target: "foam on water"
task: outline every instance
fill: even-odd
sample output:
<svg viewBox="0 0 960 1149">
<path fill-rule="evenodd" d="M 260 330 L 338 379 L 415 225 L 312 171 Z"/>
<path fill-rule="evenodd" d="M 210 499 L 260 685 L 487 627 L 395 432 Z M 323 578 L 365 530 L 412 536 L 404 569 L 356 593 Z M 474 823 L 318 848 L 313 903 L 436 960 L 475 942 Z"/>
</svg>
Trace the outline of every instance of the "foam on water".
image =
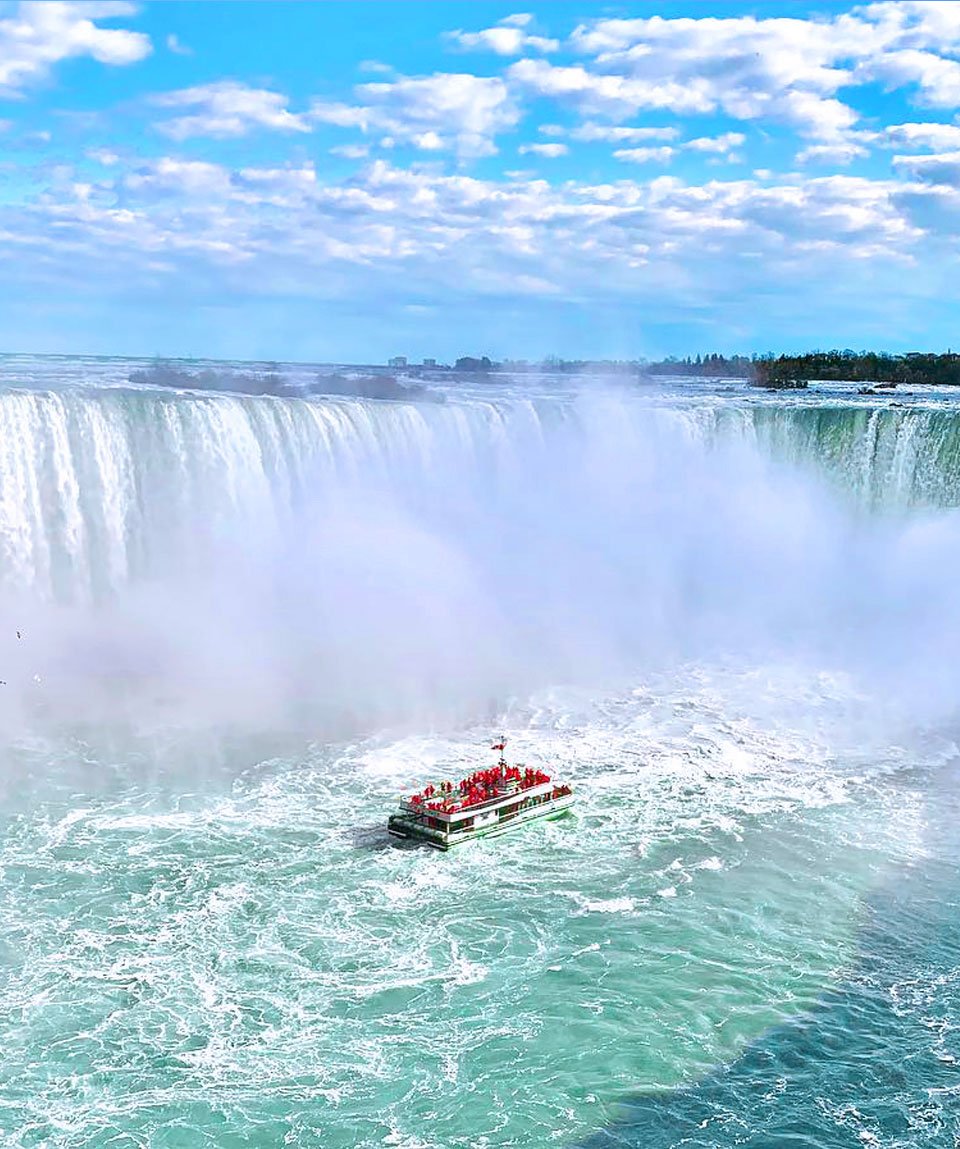
<svg viewBox="0 0 960 1149">
<path fill-rule="evenodd" d="M 807 1121 L 820 1144 L 934 1145 L 955 1133 L 956 965 L 948 910 L 958 898 L 953 575 L 960 534 L 951 515 L 928 507 L 953 504 L 952 413 L 938 396 L 909 411 L 866 409 L 855 401 L 683 391 L 584 396 L 549 387 L 473 388 L 430 406 L 175 395 L 125 388 L 118 365 L 17 362 L 20 388 L 0 394 L 0 578 L 8 591 L 0 649 L 6 665 L 0 849 L 0 1133 L 9 1146 L 307 1145 L 353 1147 L 731 1144 L 744 1135 L 802 1144 Z M 391 846 L 382 825 L 398 793 L 484 764 L 490 734 L 503 728 L 514 756 L 575 783 L 577 814 L 445 855 Z"/>
<path fill-rule="evenodd" d="M 249 1134 L 366 1147 L 397 1137 L 439 1145 L 568 1143 L 615 1116 L 618 1100 L 639 1088 L 661 1089 L 707 1073 L 775 1026 L 809 1008 L 855 960 L 857 919 L 864 899 L 896 863 L 922 856 L 923 798 L 909 779 L 915 757 L 893 746 L 870 748 L 875 767 L 834 759 L 843 731 L 759 727 L 750 714 L 755 668 L 740 675 L 703 666 L 605 699 L 536 697 L 537 724 L 510 725 L 511 745 L 573 779 L 581 796 L 577 816 L 449 855 L 388 847 L 381 826 L 362 829 L 367 812 L 388 809 L 396 791 L 433 774 L 433 764 L 483 762 L 484 729 L 451 737 L 363 743 L 334 754 L 320 747 L 299 762 L 268 762 L 218 793 L 167 793 L 123 787 L 72 809 L 62 797 L 8 823 L 2 852 L 6 998 L 5 1081 L 17 1103 L 7 1110 L 10 1143 L 106 1144 L 122 1132 L 173 1144 L 177 1128 L 230 1144 Z M 797 680 L 770 669 L 763 675 L 780 696 Z M 40 1043 L 46 1051 L 40 1077 L 34 1054 Z"/>
</svg>

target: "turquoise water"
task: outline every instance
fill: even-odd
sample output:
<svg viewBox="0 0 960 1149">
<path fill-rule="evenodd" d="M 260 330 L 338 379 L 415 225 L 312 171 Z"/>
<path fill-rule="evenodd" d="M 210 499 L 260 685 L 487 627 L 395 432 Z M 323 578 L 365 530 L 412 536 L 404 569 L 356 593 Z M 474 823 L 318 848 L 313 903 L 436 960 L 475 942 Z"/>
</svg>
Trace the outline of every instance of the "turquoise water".
<svg viewBox="0 0 960 1149">
<path fill-rule="evenodd" d="M 586 1149 L 608 1146 L 856 1146 L 951 1146 L 960 1132 L 960 1088 L 957 1071 L 960 1054 L 960 1002 L 957 959 L 958 847 L 957 768 L 912 780 L 926 793 L 936 848 L 928 852 L 922 864 L 905 865 L 866 900 L 854 963 L 811 1009 L 763 1034 L 741 1057 L 683 1088 L 640 1092 L 622 1104 L 619 1115 L 603 1132 L 579 1142 Z"/>
<path fill-rule="evenodd" d="M 77 780 L 110 764 L 90 759 L 41 764 L 63 787 L 5 819 L 2 854 L 4 1133 L 13 1145 L 315 1144 L 336 1146 L 604 1144 L 599 1128 L 631 1145 L 681 1143 L 681 1133 L 710 1118 L 696 1145 L 735 1144 L 745 1129 L 775 1145 L 790 1127 L 820 1129 L 802 1144 L 843 1144 L 861 1127 L 885 1144 L 939 1144 L 935 1138 L 903 1140 L 902 1124 L 927 1115 L 944 1137 L 951 1124 L 955 958 L 956 826 L 950 776 L 951 743 L 927 744 L 923 770 L 904 747 L 845 747 L 841 730 L 771 729 L 757 718 L 757 675 L 688 667 L 680 676 L 700 689 L 633 690 L 597 705 L 581 697 L 546 697 L 512 729 L 516 751 L 552 760 L 583 796 L 576 816 L 448 855 L 392 847 L 370 812 L 387 810 L 400 784 L 429 775 L 422 763 L 483 761 L 483 730 L 465 731 L 462 741 L 410 738 L 312 750 L 297 760 L 262 761 L 233 779 L 130 778 L 121 770 L 85 794 Z M 849 702 L 841 686 L 791 678 L 768 680 L 767 695 L 802 706 L 813 688 L 827 709 Z"/>
<path fill-rule="evenodd" d="M 283 401 L 123 396 L 103 380 L 39 378 L 50 364 L 32 360 L 35 374 L 4 408 L 20 429 L 0 457 L 0 543 L 6 676 L 0 766 L 0 1140 L 11 1147 L 272 1146 L 374 1147 L 952 1146 L 960 1133 L 957 905 L 960 894 L 951 466 L 899 448 L 899 472 L 827 451 L 840 417 L 810 417 L 709 390 L 579 404 L 559 395 L 454 396 L 426 411 L 343 404 L 307 413 Z M 399 792 L 482 766 L 501 728 L 511 758 L 546 767 L 577 786 L 576 815 L 445 854 L 393 845 L 383 824 Z M 947 441 L 950 416 L 939 397 L 928 433 Z M 313 539 L 308 504 L 336 525 Z"/>
</svg>

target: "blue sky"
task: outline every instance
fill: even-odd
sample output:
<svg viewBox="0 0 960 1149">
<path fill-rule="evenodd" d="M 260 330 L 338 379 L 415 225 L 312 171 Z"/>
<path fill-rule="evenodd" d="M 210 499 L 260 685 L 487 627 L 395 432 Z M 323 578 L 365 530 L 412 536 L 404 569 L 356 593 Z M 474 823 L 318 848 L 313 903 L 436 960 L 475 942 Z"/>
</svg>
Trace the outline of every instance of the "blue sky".
<svg viewBox="0 0 960 1149">
<path fill-rule="evenodd" d="M 624 357 L 825 347 L 942 349 L 960 343 L 954 324 L 960 300 L 960 3 L 887 0 L 870 4 L 678 4 L 316 3 L 91 3 L 0 3 L 0 350 L 383 362 L 387 356 Z"/>
</svg>

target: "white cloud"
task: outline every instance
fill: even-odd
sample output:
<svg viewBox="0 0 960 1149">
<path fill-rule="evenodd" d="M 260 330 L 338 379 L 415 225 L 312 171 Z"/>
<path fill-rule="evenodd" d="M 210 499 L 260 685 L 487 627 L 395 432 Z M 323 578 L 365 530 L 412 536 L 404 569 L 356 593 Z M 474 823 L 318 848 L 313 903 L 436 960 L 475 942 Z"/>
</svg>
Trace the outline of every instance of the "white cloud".
<svg viewBox="0 0 960 1149">
<path fill-rule="evenodd" d="M 675 148 L 668 146 L 658 147 L 640 147 L 615 150 L 613 154 L 615 158 L 623 162 L 638 163 L 647 163 L 652 162 L 665 163 L 669 162 L 675 154 Z"/>
<path fill-rule="evenodd" d="M 960 64 L 956 60 L 944 57 L 934 52 L 910 48 L 884 53 L 876 59 L 867 62 L 859 69 L 862 80 L 879 82 L 892 89 L 907 87 L 914 84 L 919 88 L 923 104 L 939 107 L 953 107 L 960 103 Z"/>
<path fill-rule="evenodd" d="M 198 161 L 189 161 L 166 157 L 145 164 L 122 177 L 126 189 L 141 192 L 155 192 L 210 196 L 224 194 L 230 190 L 230 173 L 219 165 Z"/>
<path fill-rule="evenodd" d="M 556 158 L 568 154 L 569 149 L 566 144 L 558 142 L 552 143 L 537 143 L 522 145 L 518 148 L 518 153 L 522 155 L 528 154 L 532 154 L 547 158 Z"/>
<path fill-rule="evenodd" d="M 599 74 L 579 65 L 557 66 L 541 60 L 522 59 L 509 67 L 508 72 L 509 79 L 522 90 L 537 96 L 555 98 L 589 114 L 602 114 L 614 119 L 623 119 L 633 115 L 642 108 L 663 108 L 682 114 L 711 112 L 716 107 L 706 90 L 708 86 L 705 81 L 696 81 L 686 84 L 672 80 L 654 81 L 615 74 Z"/>
<path fill-rule="evenodd" d="M 904 308 L 905 265 L 923 269 L 934 252 L 942 263 L 960 219 L 960 193 L 942 186 L 900 179 L 772 177 L 765 184 L 749 178 L 693 184 L 659 172 L 651 179 L 620 178 L 600 183 L 571 180 L 555 185 L 530 173 L 500 180 L 443 174 L 433 165 L 406 171 L 379 160 L 337 183 L 324 183 L 311 166 L 231 168 L 170 157 L 130 169 L 116 168 L 87 186 L 66 176 L 41 200 L 0 206 L 0 281 L 8 294 L 33 275 L 68 281 L 80 259 L 99 291 L 122 291 L 131 280 L 168 294 L 172 284 L 196 301 L 329 298 L 345 309 L 416 297 L 448 310 L 459 299 L 468 309 L 485 300 L 509 300 L 511 308 L 554 301 L 590 308 L 656 308 L 662 315 L 717 315 L 716 306 L 745 308 L 762 329 L 781 283 L 787 316 L 811 307 L 820 317 L 839 305 L 824 302 L 837 291 L 862 300 L 869 285 L 871 310 L 881 308 L 880 284 L 887 276 L 887 309 Z"/>
<path fill-rule="evenodd" d="M 956 3 L 939 0 L 882 0 L 855 10 L 856 15 L 875 26 L 878 43 L 909 47 L 932 47 L 948 51 L 960 45 L 960 10 Z"/>
<path fill-rule="evenodd" d="M 234 81 L 221 81 L 207 85 L 155 95 L 150 100 L 156 107 L 191 110 L 189 114 L 164 121 L 157 125 L 159 131 L 173 139 L 180 140 L 197 136 L 221 137 L 242 137 L 257 128 L 289 132 L 308 132 L 311 128 L 304 116 L 292 113 L 286 109 L 287 98 L 279 93 L 250 87 Z"/>
<path fill-rule="evenodd" d="M 623 82 L 622 91 L 637 107 L 669 107 L 680 113 L 688 111 L 721 112 L 738 119 L 772 118 L 789 123 L 811 134 L 848 125 L 854 118 L 853 113 L 829 98 L 849 79 L 849 72 L 837 65 L 854 49 L 854 36 L 824 22 L 794 18 L 756 19 L 752 17 L 684 19 L 649 18 L 628 20 L 599 19 L 576 29 L 571 39 L 572 47 L 596 60 L 590 72 L 595 90 L 618 76 Z"/>
<path fill-rule="evenodd" d="M 960 149 L 952 152 L 923 156 L 894 156 L 892 162 L 895 169 L 909 174 L 923 181 L 938 184 L 960 186 Z"/>
<path fill-rule="evenodd" d="M 652 162 L 669 163 L 679 151 L 688 151 L 719 156 L 730 156 L 733 151 L 744 143 L 746 137 L 741 133 L 729 132 L 713 137 L 700 137 L 672 146 L 646 146 L 618 149 L 613 152 L 614 157 L 622 162 L 639 163 L 648 163 Z M 656 136 L 635 137 L 621 133 L 634 131 L 644 131 L 644 129 L 608 129 L 598 137 L 603 139 L 664 138 Z"/>
<path fill-rule="evenodd" d="M 359 104 L 314 102 L 310 115 L 317 121 L 344 127 L 357 127 L 366 132 L 387 132 L 393 143 L 408 143 L 423 150 L 455 150 L 462 158 L 495 154 L 495 135 L 516 125 L 519 119 L 519 110 L 504 81 L 498 77 L 480 77 L 466 73 L 457 74 L 440 73 L 425 77 L 400 77 L 393 81 L 359 85 L 356 89 Z"/>
<path fill-rule="evenodd" d="M 849 106 L 834 98 L 826 98 L 814 93 L 802 90 L 787 92 L 779 102 L 775 118 L 796 128 L 800 134 L 810 138 L 836 140 L 845 136 L 857 121 L 857 115 Z"/>
<path fill-rule="evenodd" d="M 424 132 L 414 134 L 410 137 L 411 141 L 416 148 L 427 151 L 442 151 L 445 146 L 444 140 L 440 137 L 436 131 L 429 130 Z"/>
<path fill-rule="evenodd" d="M 316 101 L 311 108 L 310 116 L 319 122 L 330 124 L 341 127 L 358 127 L 365 131 L 369 128 L 371 120 L 369 109 L 340 102 L 330 102 Z"/>
<path fill-rule="evenodd" d="M 391 75 L 395 74 L 395 69 L 389 64 L 379 61 L 371 59 L 361 60 L 357 66 L 357 70 L 362 73 L 384 75 Z"/>
<path fill-rule="evenodd" d="M 272 91 L 259 111 L 198 98 L 152 111 L 185 139 L 199 130 L 243 136 L 260 126 L 288 145 L 268 163 L 227 166 L 174 155 L 147 162 L 113 147 L 106 114 L 82 138 L 78 130 L 57 132 L 58 156 L 73 138 L 91 142 L 72 169 L 36 162 L 28 177 L 36 194 L 0 204 L 0 285 L 4 298 L 30 297 L 21 285 L 44 281 L 52 301 L 75 296 L 75 267 L 85 266 L 90 296 L 139 292 L 232 309 L 233 316 L 271 313 L 258 302 L 329 299 L 336 314 L 382 312 L 415 299 L 434 307 L 451 330 L 455 307 L 475 319 L 507 306 L 534 331 L 579 309 L 625 327 L 637 313 L 696 325 L 704 315 L 749 344 L 748 330 L 802 340 L 810 330 L 837 330 L 859 305 L 883 338 L 923 315 L 908 296 L 940 283 L 939 307 L 960 303 L 960 276 L 954 262 L 960 233 L 960 124 L 887 123 L 892 105 L 896 121 L 955 118 L 929 111 L 904 114 L 905 98 L 884 101 L 880 89 L 847 100 L 857 84 L 906 85 L 905 99 L 932 104 L 950 93 L 949 26 L 937 43 L 930 21 L 947 21 L 943 11 L 877 5 L 819 19 L 796 51 L 762 19 L 764 41 L 739 60 L 723 29 L 697 19 L 681 38 L 676 27 L 645 54 L 633 31 L 609 45 L 553 68 L 529 45 L 526 60 L 504 56 L 492 77 L 366 75 L 356 90 L 335 89 L 309 112 Z M 804 136 L 792 149 L 809 170 L 773 171 L 785 153 L 779 145 L 747 154 L 755 170 L 708 165 L 743 149 L 739 137 L 768 123 L 785 124 Z M 440 158 L 490 154 L 497 147 L 530 170 L 474 180 Z M 889 170 L 885 178 L 811 178 L 868 150 L 891 149 L 877 158 Z M 513 135 L 527 95 L 545 93 L 552 104 L 522 135 Z M 323 122 L 343 126 L 316 134 L 316 166 L 291 162 L 303 152 L 303 133 Z M 586 145 L 592 150 L 582 165 L 549 157 Z M 385 143 L 396 147 L 394 163 L 367 162 Z M 519 18 L 501 26 L 528 35 L 542 29 Z M 594 182 L 577 175 L 602 164 L 613 170 Z M 419 162 L 400 170 L 405 149 L 416 149 Z M 690 178 L 702 169 L 743 178 Z M 868 132 L 851 107 L 870 109 Z"/>
<path fill-rule="evenodd" d="M 728 260 L 741 260 L 749 251 L 766 253 L 774 262 L 794 258 L 810 244 L 854 257 L 903 256 L 922 235 L 894 201 L 903 184 L 838 177 L 807 180 L 795 178 L 774 187 L 743 179 L 695 186 L 665 175 L 644 184 L 626 179 L 604 184 L 568 182 L 558 188 L 534 177 L 507 183 L 393 167 L 381 161 L 341 184 L 321 184 L 312 166 L 231 170 L 220 165 L 167 157 L 115 175 L 113 204 L 105 185 L 79 209 L 71 198 L 31 209 L 31 220 L 50 212 L 100 241 L 108 234 L 110 247 L 134 241 L 129 220 L 137 219 L 136 242 L 149 235 L 149 249 L 195 250 L 283 265 L 285 277 L 332 260 L 389 268 L 399 259 L 458 288 L 482 290 L 495 279 L 506 282 L 514 270 L 578 290 L 607 291 L 609 276 L 628 275 L 634 259 L 690 269 L 710 242 Z"/>
<path fill-rule="evenodd" d="M 116 0 L 93 0 L 87 3 L 57 1 L 46 3 L 25 0 L 14 9 L 13 14 L 0 20 L 0 96 L 13 97 L 21 95 L 25 87 L 45 79 L 54 65 L 67 58 L 90 57 L 104 64 L 118 66 L 131 64 L 145 58 L 151 51 L 150 39 L 145 33 L 101 27 L 98 21 L 134 15 L 137 9 L 134 5 Z"/>
<path fill-rule="evenodd" d="M 846 165 L 854 160 L 870 155 L 870 145 L 888 148 L 910 148 L 941 152 L 946 152 L 960 148 L 960 125 L 932 122 L 911 122 L 889 125 L 878 131 L 854 131 L 832 143 L 810 146 L 800 151 L 796 158 L 799 163 L 815 162 Z"/>
<path fill-rule="evenodd" d="M 113 167 L 119 164 L 121 159 L 120 154 L 103 148 L 98 149 L 90 149 L 85 153 L 87 158 L 105 167 Z"/>
<path fill-rule="evenodd" d="M 166 45 L 168 50 L 175 55 L 188 56 L 194 54 L 191 48 L 181 42 L 175 33 L 169 33 L 166 38 Z"/>
<path fill-rule="evenodd" d="M 746 138 L 742 133 L 728 132 L 714 137 L 699 137 L 686 142 L 682 145 L 684 149 L 699 152 L 721 155 L 726 155 L 744 143 Z"/>
<path fill-rule="evenodd" d="M 573 129 L 570 134 L 573 139 L 586 142 L 601 141 L 615 143 L 640 143 L 651 140 L 666 141 L 675 140 L 679 135 L 679 129 L 672 127 L 629 127 L 602 125 L 594 123 L 585 123 Z"/>
<path fill-rule="evenodd" d="M 800 164 L 806 164 L 811 162 L 847 165 L 856 159 L 869 155 L 869 149 L 854 138 L 840 139 L 833 143 L 808 146 L 797 153 L 796 162 Z"/>
<path fill-rule="evenodd" d="M 855 133 L 858 113 L 838 96 L 843 89 L 878 82 L 890 88 L 916 88 L 918 99 L 932 106 L 960 106 L 960 61 L 952 57 L 960 51 L 960 4 L 891 1 L 863 6 L 825 18 L 739 16 L 735 17 L 594 19 L 578 26 L 567 45 L 585 58 L 582 63 L 558 65 L 527 57 L 509 67 L 508 76 L 519 91 L 559 100 L 589 117 L 603 116 L 616 123 L 653 108 L 681 115 L 722 114 L 741 121 L 770 121 L 787 124 L 812 142 L 804 154 L 808 159 L 834 157 L 841 163 L 860 154 L 865 139 Z"/>
<path fill-rule="evenodd" d="M 361 144 L 338 145 L 329 149 L 330 154 L 349 159 L 362 159 L 369 155 L 370 149 L 368 145 Z"/>
<path fill-rule="evenodd" d="M 737 269 L 737 286 L 775 282 L 836 284 L 863 264 L 874 268 L 942 254 L 960 231 L 960 124 L 900 123 L 865 131 L 840 94 L 871 79 L 903 85 L 928 103 L 951 94 L 957 62 L 943 53 L 960 48 L 960 20 L 936 7 L 888 2 L 821 19 L 594 20 L 575 32 L 572 43 L 583 58 L 560 67 L 532 56 L 512 63 L 501 77 L 442 73 L 418 78 L 392 74 L 295 114 L 282 94 L 229 81 L 161 94 L 152 103 L 167 110 L 161 129 L 177 140 L 199 135 L 237 137 L 259 128 L 294 134 L 324 123 L 352 130 L 332 155 L 362 161 L 379 148 L 413 147 L 424 161 L 405 171 L 381 160 L 362 165 L 328 164 L 345 179 L 325 184 L 311 165 L 238 168 L 172 156 L 130 166 L 128 155 L 94 148 L 85 155 L 104 169 L 58 170 L 41 197 L 0 205 L 0 236 L 15 236 L 19 250 L 43 257 L 24 266 L 53 267 L 82 256 L 106 278 L 114 269 L 165 268 L 181 282 L 255 293 L 344 291 L 368 298 L 406 283 L 433 297 L 554 293 L 568 300 L 647 299 L 682 307 L 700 284 L 710 287 L 709 268 Z M 621 164 L 608 182 L 548 181 L 532 170 L 484 180 L 444 172 L 438 155 L 488 156 L 519 121 L 524 94 L 548 97 L 583 113 L 579 125 L 541 124 L 537 143 L 520 143 L 517 153 L 546 159 L 564 155 L 577 143 L 604 143 Z M 897 148 L 890 179 L 780 174 L 759 166 L 752 177 L 689 183 L 675 175 L 681 159 L 729 157 L 747 142 L 733 121 L 792 125 L 804 138 L 798 161 L 843 164 L 876 148 Z M 664 114 L 724 116 L 710 125 L 664 124 Z M 532 21 L 521 14 L 496 26 L 503 34 L 529 36 Z M 0 238 L 0 276 L 12 277 L 11 262 Z"/>
<path fill-rule="evenodd" d="M 517 14 L 501 20 L 494 26 L 473 33 L 456 30 L 447 34 L 447 39 L 462 50 L 486 50 L 502 56 L 518 55 L 529 50 L 547 53 L 558 50 L 560 44 L 557 40 L 530 34 L 525 30 L 532 21 L 531 14 Z"/>
<path fill-rule="evenodd" d="M 904 123 L 886 126 L 877 138 L 886 146 L 920 148 L 938 151 L 960 149 L 960 126 L 955 124 L 935 123 Z"/>
</svg>

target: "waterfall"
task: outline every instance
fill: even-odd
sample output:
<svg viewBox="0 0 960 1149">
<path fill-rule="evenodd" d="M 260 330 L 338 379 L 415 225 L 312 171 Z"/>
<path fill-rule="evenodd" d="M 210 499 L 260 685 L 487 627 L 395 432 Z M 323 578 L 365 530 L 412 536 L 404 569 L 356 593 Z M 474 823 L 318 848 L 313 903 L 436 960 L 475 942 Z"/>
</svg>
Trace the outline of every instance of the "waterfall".
<svg viewBox="0 0 960 1149">
<path fill-rule="evenodd" d="M 571 426 L 583 413 L 568 402 L 501 400 L 424 405 L 166 394 L 144 390 L 0 391 L 0 580 L 6 588 L 27 588 L 57 601 L 95 600 L 133 579 L 177 570 L 193 547 L 232 533 L 262 532 L 271 537 L 319 490 L 341 483 L 375 482 L 396 491 L 421 483 L 523 481 L 532 461 L 552 448 L 571 451 Z M 623 401 L 620 416 L 648 455 L 650 434 L 682 436 L 706 449 L 723 437 L 753 442 L 771 457 L 825 473 L 866 507 L 892 509 L 960 503 L 960 419 L 945 410 L 759 405 L 662 408 Z"/>
<path fill-rule="evenodd" d="M 6 587 L 27 587 L 53 600 L 93 600 L 133 579 L 177 571 L 188 546 L 201 548 L 213 538 L 257 532 L 271 538 L 317 491 L 358 483 L 401 488 L 432 476 L 443 481 L 443 469 L 509 472 L 511 447 L 521 453 L 543 441 L 541 416 L 530 402 L 513 403 L 507 411 L 492 403 L 439 406 L 180 394 L 112 389 L 54 392 L 0 391 L 0 579 Z"/>
<path fill-rule="evenodd" d="M 945 410 L 861 408 L 604 392 L 477 391 L 426 404 L 183 393 L 111 386 L 0 391 L 0 653 L 9 678 L 59 677 L 64 697 L 82 680 L 85 707 L 91 681 L 112 703 L 143 687 L 153 697 L 191 697 L 206 712 L 320 706 L 414 712 L 426 700 L 475 705 L 537 683 L 605 675 L 644 659 L 815 641 L 835 653 L 854 619 L 889 643 L 891 626 L 864 616 L 899 603 L 905 588 L 921 585 L 929 610 L 949 608 L 942 579 L 927 587 L 930 570 L 955 564 L 953 527 L 934 535 L 903 511 L 920 506 L 948 508 L 960 501 L 957 417 Z M 11 635 L 27 625 L 31 635 L 30 660 Z M 909 631 L 919 641 L 928 628 L 914 620 Z"/>
<path fill-rule="evenodd" d="M 751 410 L 753 428 L 758 443 L 781 458 L 822 470 L 867 507 L 892 510 L 921 506 L 940 507 L 960 505 L 960 418 L 955 411 L 927 407 L 875 408 L 829 405 L 757 406 Z"/>
</svg>

